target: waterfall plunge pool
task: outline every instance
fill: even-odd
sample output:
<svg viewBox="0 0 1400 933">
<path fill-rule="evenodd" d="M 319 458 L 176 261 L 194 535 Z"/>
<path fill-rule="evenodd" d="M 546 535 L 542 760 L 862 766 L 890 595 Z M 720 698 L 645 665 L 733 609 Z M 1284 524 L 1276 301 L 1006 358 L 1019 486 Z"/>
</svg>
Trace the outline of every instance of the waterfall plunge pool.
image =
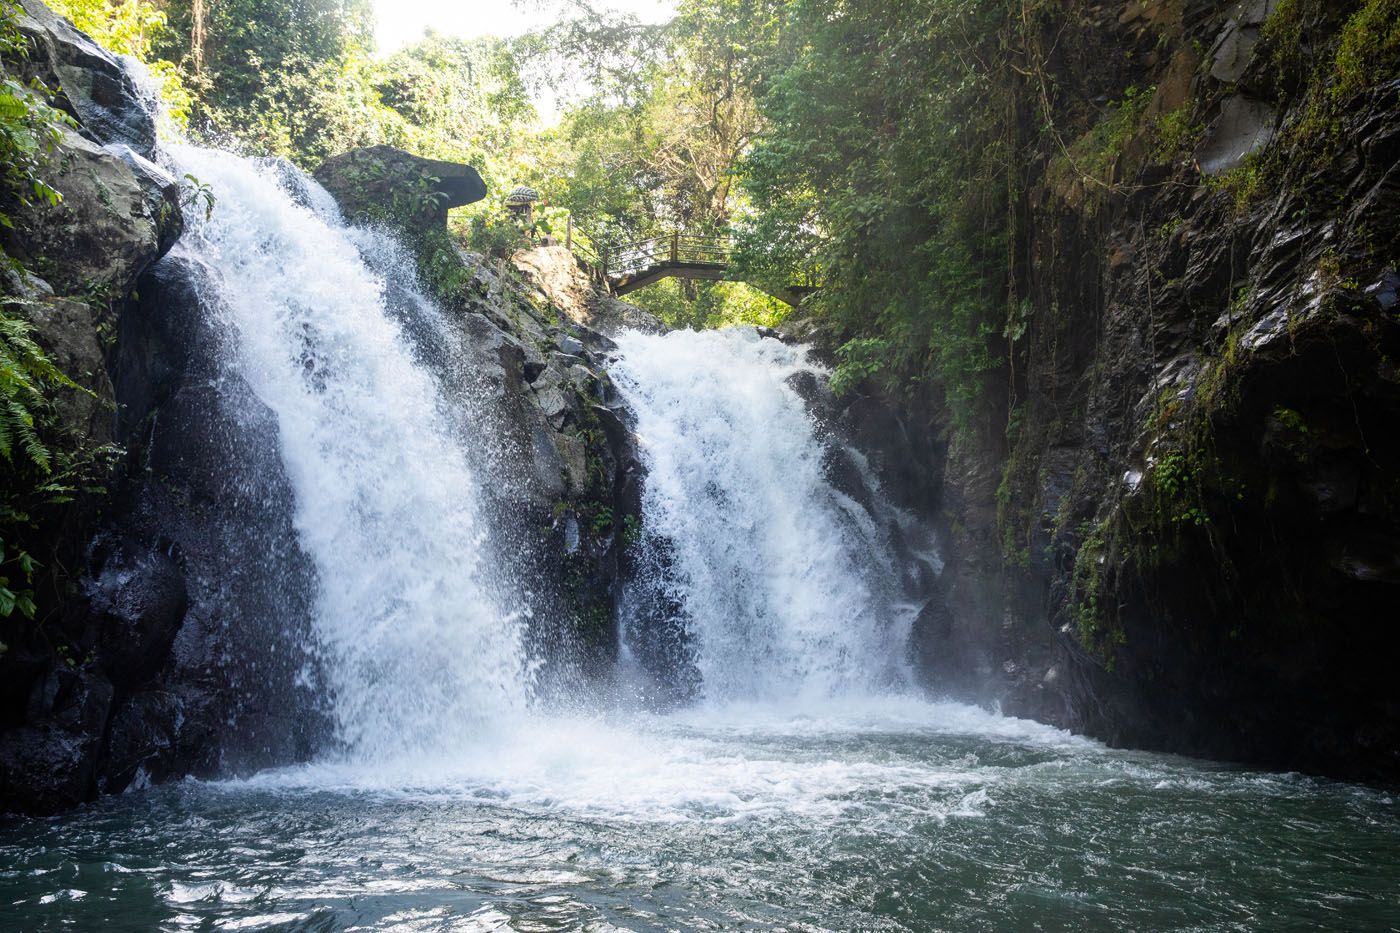
<svg viewBox="0 0 1400 933">
<path fill-rule="evenodd" d="M 703 706 L 670 717 L 527 715 L 443 759 L 379 765 L 322 763 L 217 784 L 187 781 L 107 798 L 56 819 L 7 819 L 0 827 L 0 921 L 5 929 L 548 930 L 1185 930 L 1388 929 L 1400 924 L 1400 813 L 1386 790 L 1102 747 L 1054 729 L 960 705 L 893 699 L 839 702 L 798 711 L 774 705 Z"/>
<path fill-rule="evenodd" d="M 52 819 L 0 818 L 0 930 L 833 930 L 1185 930 L 1374 929 L 1400 926 L 1400 820 L 1388 791 L 1108 749 L 1044 726 L 907 696 L 908 594 L 890 537 L 908 529 L 873 491 L 868 508 L 828 480 L 824 439 L 791 383 L 815 371 L 803 351 L 741 331 L 623 337 L 612 373 L 634 412 L 647 469 L 643 529 L 666 543 L 656 593 L 686 627 L 686 651 L 657 650 L 643 619 L 622 621 L 624 660 L 635 644 L 636 669 L 677 659 L 703 688 L 686 711 L 665 716 L 621 712 L 604 703 L 560 711 L 535 693 L 522 621 L 529 589 L 494 552 L 492 517 L 481 507 L 481 485 L 508 479 L 468 455 L 493 435 L 455 323 L 416 290 L 384 233 L 348 227 L 312 180 L 288 181 L 275 167 L 216 152 L 176 146 L 173 157 L 220 192 L 212 217 L 192 219 L 176 252 L 209 273 L 202 310 L 226 337 L 208 368 L 230 400 L 251 392 L 276 420 L 280 464 L 296 500 L 290 519 L 317 578 L 308 633 L 270 617 L 258 637 L 295 642 L 284 649 L 308 660 L 345 757 L 213 783 L 190 780 L 126 792 Z M 937 568 L 936 548 L 908 535 L 909 550 Z"/>
</svg>

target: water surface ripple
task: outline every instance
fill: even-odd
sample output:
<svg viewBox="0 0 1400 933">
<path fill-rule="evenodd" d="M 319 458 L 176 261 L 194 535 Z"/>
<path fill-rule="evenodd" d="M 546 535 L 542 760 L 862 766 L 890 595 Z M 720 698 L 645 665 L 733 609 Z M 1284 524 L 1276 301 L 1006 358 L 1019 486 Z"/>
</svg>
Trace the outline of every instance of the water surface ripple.
<svg viewBox="0 0 1400 933">
<path fill-rule="evenodd" d="M 1394 929 L 1400 922 L 1400 819 L 1386 790 L 1105 748 L 1046 727 L 954 704 L 882 699 L 796 713 L 774 706 L 737 706 L 663 717 L 523 717 L 509 731 L 440 761 L 415 761 L 412 773 L 329 762 L 222 783 L 185 782 L 109 798 L 53 819 L 8 819 L 0 827 L 0 928 L 383 930 L 1129 930 Z"/>
</svg>

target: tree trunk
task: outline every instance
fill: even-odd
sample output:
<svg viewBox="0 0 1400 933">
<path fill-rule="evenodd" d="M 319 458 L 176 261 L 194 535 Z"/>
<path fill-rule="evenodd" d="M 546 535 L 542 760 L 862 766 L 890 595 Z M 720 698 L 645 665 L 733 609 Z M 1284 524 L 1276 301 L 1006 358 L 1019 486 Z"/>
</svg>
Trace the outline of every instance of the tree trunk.
<svg viewBox="0 0 1400 933">
<path fill-rule="evenodd" d="M 197 76 L 201 74 L 203 61 L 205 39 L 204 0 L 192 0 L 191 12 L 192 16 L 190 55 L 193 73 Z"/>
</svg>

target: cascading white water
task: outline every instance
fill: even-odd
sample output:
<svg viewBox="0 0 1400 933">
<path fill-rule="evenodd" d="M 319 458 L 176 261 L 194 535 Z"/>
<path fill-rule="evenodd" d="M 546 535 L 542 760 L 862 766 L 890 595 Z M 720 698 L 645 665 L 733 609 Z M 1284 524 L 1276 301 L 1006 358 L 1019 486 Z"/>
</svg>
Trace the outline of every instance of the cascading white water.
<svg viewBox="0 0 1400 933">
<path fill-rule="evenodd" d="M 463 451 L 481 431 L 481 418 L 464 417 L 462 385 L 471 374 L 424 365 L 423 320 L 441 368 L 460 369 L 440 314 L 409 284 L 384 280 L 398 269 L 399 244 L 371 230 L 345 226 L 328 196 L 310 181 L 292 197 L 285 171 L 228 154 L 178 145 L 171 157 L 218 192 L 218 204 L 209 220 L 197 217 L 178 248 L 213 270 L 205 305 L 232 334 L 227 364 L 276 416 L 283 467 L 294 492 L 297 539 L 316 569 L 315 650 L 339 740 L 351 759 L 423 763 L 429 756 L 456 769 L 478 749 L 507 747 L 489 737 L 495 724 L 513 728 L 532 704 L 534 662 L 526 646 L 523 592 L 492 555 L 479 480 Z M 903 687 L 908 618 L 894 607 L 898 573 L 882 528 L 824 474 L 825 443 L 790 378 L 820 371 L 801 350 L 738 328 L 720 332 L 622 336 L 614 378 L 636 413 L 648 469 L 644 508 L 648 536 L 668 542 L 669 594 L 685 614 L 706 699 L 813 702 Z M 416 334 L 406 332 L 405 297 Z"/>
<path fill-rule="evenodd" d="M 532 667 L 523 640 L 522 608 L 509 582 L 484 557 L 488 531 L 481 517 L 479 487 L 454 433 L 459 420 L 432 376 L 414 360 L 413 348 L 386 306 L 385 282 L 369 271 L 355 245 L 376 234 L 345 227 L 325 193 L 312 186 L 314 208 L 299 205 L 279 187 L 274 171 L 230 154 L 180 146 L 170 153 L 180 167 L 212 186 L 219 200 L 209 220 L 184 236 L 180 246 L 216 272 L 207 305 L 235 335 L 230 365 L 277 416 L 282 459 L 296 498 L 295 528 L 319 575 L 315 628 L 338 736 L 352 757 L 385 759 L 436 752 L 479 734 L 483 724 L 528 705 Z"/>
<path fill-rule="evenodd" d="M 660 336 L 624 333 L 611 375 L 635 413 L 647 474 L 643 497 L 644 527 L 667 543 L 673 599 L 683 608 L 705 697 L 712 700 L 817 698 L 901 687 L 909 619 L 892 605 L 894 569 L 887 542 L 861 507 L 837 489 L 825 474 L 819 431 L 790 380 L 799 372 L 820 372 L 803 349 L 762 337 L 751 327 L 705 332 L 680 331 Z"/>
</svg>

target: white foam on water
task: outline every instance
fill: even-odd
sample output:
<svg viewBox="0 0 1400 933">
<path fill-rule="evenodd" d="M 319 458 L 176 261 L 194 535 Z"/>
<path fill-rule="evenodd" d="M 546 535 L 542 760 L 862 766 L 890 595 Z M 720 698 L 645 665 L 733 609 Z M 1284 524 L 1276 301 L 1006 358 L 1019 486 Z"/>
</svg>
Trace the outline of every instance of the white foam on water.
<svg viewBox="0 0 1400 933">
<path fill-rule="evenodd" d="M 912 696 L 902 672 L 908 622 L 888 593 L 893 560 L 876 526 L 823 475 L 823 441 L 791 378 L 819 371 L 801 349 L 760 337 L 752 330 L 622 336 L 614 378 L 636 411 L 647 467 L 645 523 L 674 544 L 678 585 L 704 681 L 704 702 L 665 716 L 616 709 L 594 715 L 539 709 L 532 702 L 532 663 L 524 644 L 521 587 L 489 562 L 489 530 L 480 503 L 481 483 L 462 453 L 468 422 L 415 353 L 386 301 L 385 284 L 363 261 L 362 252 L 400 249 L 376 231 L 348 228 L 313 182 L 298 203 L 280 188 L 276 170 L 233 155 L 181 146 L 171 152 L 178 165 L 212 186 L 219 200 L 209 221 L 196 217 L 180 248 L 218 273 L 207 302 L 234 337 L 228 365 L 276 415 L 282 459 L 296 498 L 296 532 L 318 575 L 314 631 L 341 746 L 310 765 L 276 769 L 222 787 L 445 795 L 518 807 L 648 821 L 745 820 L 780 814 L 826 819 L 892 796 L 914 794 L 930 813 L 976 815 L 999 775 L 972 762 L 934 764 L 914 753 L 867 753 L 856 746 L 867 736 L 968 736 L 1075 752 L 1091 746 L 1050 727 Z"/>
<path fill-rule="evenodd" d="M 798 736 L 882 734 L 902 733 L 953 736 L 973 736 L 1023 744 L 1076 750 L 1102 747 L 1097 742 L 1036 721 L 1007 716 L 968 704 L 951 701 L 932 701 L 911 693 L 888 693 L 865 696 L 837 697 L 818 703 L 801 700 L 790 701 L 713 703 L 677 711 L 667 720 L 714 732 Z"/>
<path fill-rule="evenodd" d="M 910 697 L 888 697 L 855 704 L 836 702 L 799 709 L 770 704 L 737 704 L 664 715 L 525 715 L 480 740 L 442 754 L 368 768 L 358 761 L 328 762 L 264 772 L 246 780 L 224 783 L 228 788 L 300 792 L 312 790 L 450 799 L 624 822 L 734 822 L 772 818 L 833 820 L 870 810 L 887 811 L 895 799 L 913 799 L 930 818 L 979 815 L 989 799 L 987 792 L 1007 776 L 970 758 L 936 762 L 919 753 L 952 736 L 1010 743 L 1064 755 L 1093 754 L 1100 746 L 1053 728 L 954 703 L 933 703 Z M 891 754 L 888 744 L 870 739 L 911 739 L 907 754 Z"/>
</svg>

